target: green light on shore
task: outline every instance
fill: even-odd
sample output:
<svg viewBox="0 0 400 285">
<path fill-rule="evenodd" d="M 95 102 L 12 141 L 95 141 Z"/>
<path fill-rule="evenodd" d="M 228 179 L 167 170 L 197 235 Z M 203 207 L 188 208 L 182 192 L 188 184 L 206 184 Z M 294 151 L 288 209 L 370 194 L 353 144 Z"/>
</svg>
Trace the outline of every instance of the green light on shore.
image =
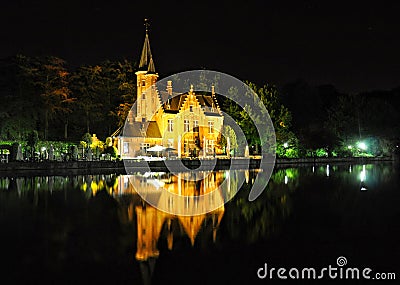
<svg viewBox="0 0 400 285">
<path fill-rule="evenodd" d="M 362 150 L 366 150 L 367 149 L 367 145 L 363 142 L 358 142 L 358 144 L 357 144 L 360 149 Z"/>
</svg>

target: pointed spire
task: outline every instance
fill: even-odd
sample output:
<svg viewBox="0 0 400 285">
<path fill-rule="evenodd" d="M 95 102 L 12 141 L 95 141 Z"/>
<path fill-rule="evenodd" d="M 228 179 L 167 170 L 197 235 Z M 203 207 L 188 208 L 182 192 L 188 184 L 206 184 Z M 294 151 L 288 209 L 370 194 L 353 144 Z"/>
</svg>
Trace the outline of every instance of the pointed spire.
<svg viewBox="0 0 400 285">
<path fill-rule="evenodd" d="M 148 72 L 155 73 L 155 67 L 154 62 L 152 57 L 150 55 L 150 60 L 148 66 Z"/>
<path fill-rule="evenodd" d="M 155 67 L 151 52 L 149 38 L 148 34 L 150 23 L 149 25 L 148 19 L 145 19 L 145 24 L 144 22 L 145 28 L 145 32 L 146 32 L 144 44 L 141 55 L 139 66 L 139 70 L 145 70 L 149 72 L 155 73 Z"/>
</svg>

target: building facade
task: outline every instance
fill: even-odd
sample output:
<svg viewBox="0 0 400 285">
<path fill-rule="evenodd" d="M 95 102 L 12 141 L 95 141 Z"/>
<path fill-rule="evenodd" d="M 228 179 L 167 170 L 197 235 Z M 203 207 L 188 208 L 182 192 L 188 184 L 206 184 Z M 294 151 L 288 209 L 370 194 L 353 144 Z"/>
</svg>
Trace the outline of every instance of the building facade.
<svg viewBox="0 0 400 285">
<path fill-rule="evenodd" d="M 147 26 L 145 39 L 139 65 L 139 69 L 136 73 L 137 79 L 137 98 L 134 106 L 129 113 L 124 127 L 117 134 L 117 146 L 120 157 L 124 159 L 134 158 L 140 156 L 148 156 L 152 154 L 157 156 L 171 154 L 179 157 L 210 157 L 222 152 L 218 144 L 221 137 L 221 132 L 224 118 L 219 107 L 213 85 L 210 94 L 201 93 L 197 94 L 192 86 L 186 93 L 177 94 L 173 90 L 173 81 L 167 81 L 164 92 L 157 90 L 156 85 L 158 77 L 151 52 Z M 156 153 L 150 153 L 147 149 L 157 145 L 161 151 Z"/>
</svg>

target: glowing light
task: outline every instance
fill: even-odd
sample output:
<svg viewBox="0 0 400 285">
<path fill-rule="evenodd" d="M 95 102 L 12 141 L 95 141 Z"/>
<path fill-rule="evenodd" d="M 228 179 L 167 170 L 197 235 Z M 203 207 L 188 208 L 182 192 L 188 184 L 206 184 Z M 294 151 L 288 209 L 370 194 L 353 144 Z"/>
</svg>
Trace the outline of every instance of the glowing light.
<svg viewBox="0 0 400 285">
<path fill-rule="evenodd" d="M 348 149 L 352 149 L 352 146 L 350 145 L 347 146 Z"/>
<path fill-rule="evenodd" d="M 367 145 L 363 142 L 359 142 L 358 145 L 358 147 L 362 150 L 366 150 L 367 149 Z"/>
<path fill-rule="evenodd" d="M 360 174 L 360 178 L 361 182 L 364 182 L 366 179 L 366 172 L 365 165 L 363 165 L 363 169 Z"/>
<path fill-rule="evenodd" d="M 288 147 L 288 143 L 286 142 L 283 144 L 284 148 L 287 148 Z"/>
<path fill-rule="evenodd" d="M 46 149 L 46 147 L 42 147 L 41 150 L 43 153 Z"/>
<path fill-rule="evenodd" d="M 326 168 L 326 173 L 327 177 L 329 177 L 330 173 L 329 165 L 327 165 Z"/>
<path fill-rule="evenodd" d="M 286 184 L 288 184 L 288 177 L 289 176 L 285 175 L 284 182 Z"/>
</svg>

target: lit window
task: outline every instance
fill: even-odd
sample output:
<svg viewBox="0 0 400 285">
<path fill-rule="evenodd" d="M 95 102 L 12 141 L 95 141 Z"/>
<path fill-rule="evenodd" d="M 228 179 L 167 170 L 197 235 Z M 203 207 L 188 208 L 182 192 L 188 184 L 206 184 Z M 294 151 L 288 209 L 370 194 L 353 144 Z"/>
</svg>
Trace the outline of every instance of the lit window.
<svg viewBox="0 0 400 285">
<path fill-rule="evenodd" d="M 184 120 L 184 132 L 189 132 L 189 120 Z"/>
<path fill-rule="evenodd" d="M 214 126 L 214 122 L 212 121 L 208 121 L 208 125 L 209 133 L 213 133 Z"/>
<path fill-rule="evenodd" d="M 147 85 L 145 84 L 145 80 L 142 80 L 142 86 L 143 86 Z"/>
<path fill-rule="evenodd" d="M 150 145 L 149 143 L 141 143 L 140 148 L 140 149 L 145 151 L 145 149 L 146 151 L 148 147 L 149 149 Z"/>
<path fill-rule="evenodd" d="M 123 145 L 123 153 L 125 154 L 129 153 L 129 143 L 128 142 L 124 142 Z"/>
<path fill-rule="evenodd" d="M 124 189 L 128 189 L 129 187 L 129 180 L 128 176 L 124 176 Z"/>
<path fill-rule="evenodd" d="M 168 130 L 169 132 L 173 132 L 173 120 L 172 119 L 168 119 Z"/>
<path fill-rule="evenodd" d="M 193 131 L 195 132 L 199 132 L 198 124 L 198 120 L 194 120 L 193 123 Z"/>
<path fill-rule="evenodd" d="M 170 210 L 173 206 L 173 198 L 171 195 L 168 199 L 168 207 Z"/>
<path fill-rule="evenodd" d="M 187 153 L 189 149 L 188 146 L 188 142 L 186 139 L 184 142 L 184 152 Z"/>
<path fill-rule="evenodd" d="M 208 145 L 207 143 L 208 148 L 208 152 L 211 153 L 215 152 L 214 151 L 214 140 L 208 140 Z"/>
</svg>

